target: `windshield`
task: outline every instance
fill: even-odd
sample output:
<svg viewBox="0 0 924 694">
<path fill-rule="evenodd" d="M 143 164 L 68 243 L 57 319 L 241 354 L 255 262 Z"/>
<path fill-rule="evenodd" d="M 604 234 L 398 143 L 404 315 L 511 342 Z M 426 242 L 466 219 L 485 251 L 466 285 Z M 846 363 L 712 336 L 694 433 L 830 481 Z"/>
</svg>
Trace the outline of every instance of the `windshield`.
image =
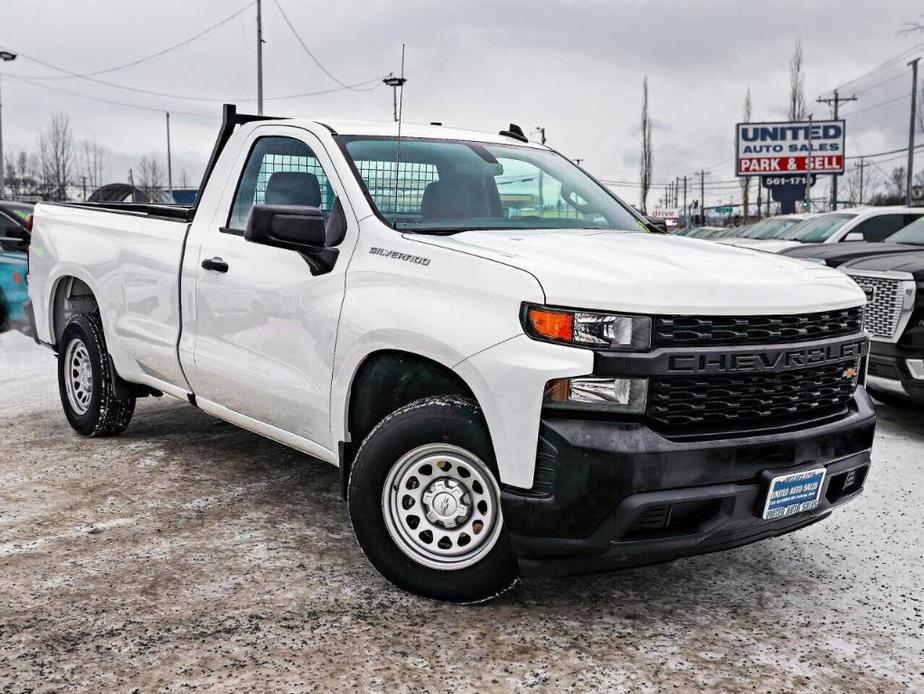
<svg viewBox="0 0 924 694">
<path fill-rule="evenodd" d="M 753 224 L 745 233 L 741 234 L 742 237 L 753 239 L 775 239 L 792 227 L 799 223 L 800 219 L 790 218 L 769 218 Z"/>
<path fill-rule="evenodd" d="M 848 222 L 857 216 L 855 214 L 829 213 L 803 222 L 793 227 L 783 234 L 780 238 L 787 240 L 794 240 L 806 243 L 820 243 L 825 241 Z"/>
<path fill-rule="evenodd" d="M 553 152 L 533 147 L 463 141 L 402 138 L 397 167 L 398 143 L 394 137 L 340 136 L 338 142 L 352 164 L 378 216 L 397 229 L 420 232 L 447 233 L 464 230 L 537 229 L 587 228 L 645 232 L 644 224 L 608 191 L 563 157 Z"/>
<path fill-rule="evenodd" d="M 924 217 L 922 217 L 885 239 L 886 242 L 893 243 L 902 243 L 909 244 L 924 245 Z"/>
</svg>

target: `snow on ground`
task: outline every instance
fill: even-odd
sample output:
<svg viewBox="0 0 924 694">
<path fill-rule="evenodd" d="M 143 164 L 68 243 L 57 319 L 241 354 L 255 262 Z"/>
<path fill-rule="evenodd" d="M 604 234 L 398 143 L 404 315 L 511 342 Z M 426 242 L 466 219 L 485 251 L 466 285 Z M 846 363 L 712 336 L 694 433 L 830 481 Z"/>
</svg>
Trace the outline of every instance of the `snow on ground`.
<svg viewBox="0 0 924 694">
<path fill-rule="evenodd" d="M 142 399 L 130 428 L 119 439 L 81 439 L 69 429 L 59 408 L 53 355 L 17 333 L 0 334 L 0 685 L 5 689 L 123 691 L 204 687 L 231 690 L 541 690 L 924 691 L 924 563 L 922 483 L 924 476 L 924 414 L 883 408 L 866 496 L 812 528 L 744 548 L 655 567 L 589 577 L 526 581 L 508 597 L 481 607 L 456 607 L 423 600 L 392 589 L 366 562 L 353 540 L 335 469 L 209 417 L 180 401 Z"/>
</svg>

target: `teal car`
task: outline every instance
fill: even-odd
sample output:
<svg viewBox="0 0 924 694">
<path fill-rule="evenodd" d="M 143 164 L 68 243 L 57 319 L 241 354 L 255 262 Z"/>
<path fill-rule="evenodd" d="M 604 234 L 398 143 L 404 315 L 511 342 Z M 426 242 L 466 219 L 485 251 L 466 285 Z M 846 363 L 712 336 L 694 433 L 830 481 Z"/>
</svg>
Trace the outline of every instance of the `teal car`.
<svg viewBox="0 0 924 694">
<path fill-rule="evenodd" d="M 8 329 L 12 324 L 26 324 L 26 315 L 23 305 L 27 297 L 27 289 L 26 278 L 28 265 L 26 248 L 29 240 L 28 219 L 32 212 L 32 204 L 0 202 L 0 331 Z"/>
</svg>

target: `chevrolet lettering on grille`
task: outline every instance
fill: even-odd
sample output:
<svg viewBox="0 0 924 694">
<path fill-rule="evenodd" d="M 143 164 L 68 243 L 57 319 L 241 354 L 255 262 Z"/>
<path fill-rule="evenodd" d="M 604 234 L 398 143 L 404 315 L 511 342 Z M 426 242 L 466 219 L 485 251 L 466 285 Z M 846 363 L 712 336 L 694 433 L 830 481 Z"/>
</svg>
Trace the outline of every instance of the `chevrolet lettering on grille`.
<svg viewBox="0 0 924 694">
<path fill-rule="evenodd" d="M 730 352 L 687 354 L 671 354 L 668 359 L 667 372 L 680 374 L 709 373 L 777 372 L 857 358 L 864 354 L 865 340 L 796 349 L 765 350 L 749 352 Z"/>
</svg>

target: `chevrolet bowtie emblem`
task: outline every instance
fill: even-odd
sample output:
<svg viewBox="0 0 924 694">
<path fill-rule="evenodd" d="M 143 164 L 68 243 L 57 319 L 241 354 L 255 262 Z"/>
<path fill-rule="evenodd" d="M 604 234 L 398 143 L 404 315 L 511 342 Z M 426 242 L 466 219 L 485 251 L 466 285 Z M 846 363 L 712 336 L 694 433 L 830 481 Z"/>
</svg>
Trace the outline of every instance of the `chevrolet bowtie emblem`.
<svg viewBox="0 0 924 694">
<path fill-rule="evenodd" d="M 842 374 L 842 378 L 847 379 L 853 379 L 857 377 L 858 373 L 857 369 L 853 367 L 848 367 L 850 368 L 845 369 Z"/>
</svg>

